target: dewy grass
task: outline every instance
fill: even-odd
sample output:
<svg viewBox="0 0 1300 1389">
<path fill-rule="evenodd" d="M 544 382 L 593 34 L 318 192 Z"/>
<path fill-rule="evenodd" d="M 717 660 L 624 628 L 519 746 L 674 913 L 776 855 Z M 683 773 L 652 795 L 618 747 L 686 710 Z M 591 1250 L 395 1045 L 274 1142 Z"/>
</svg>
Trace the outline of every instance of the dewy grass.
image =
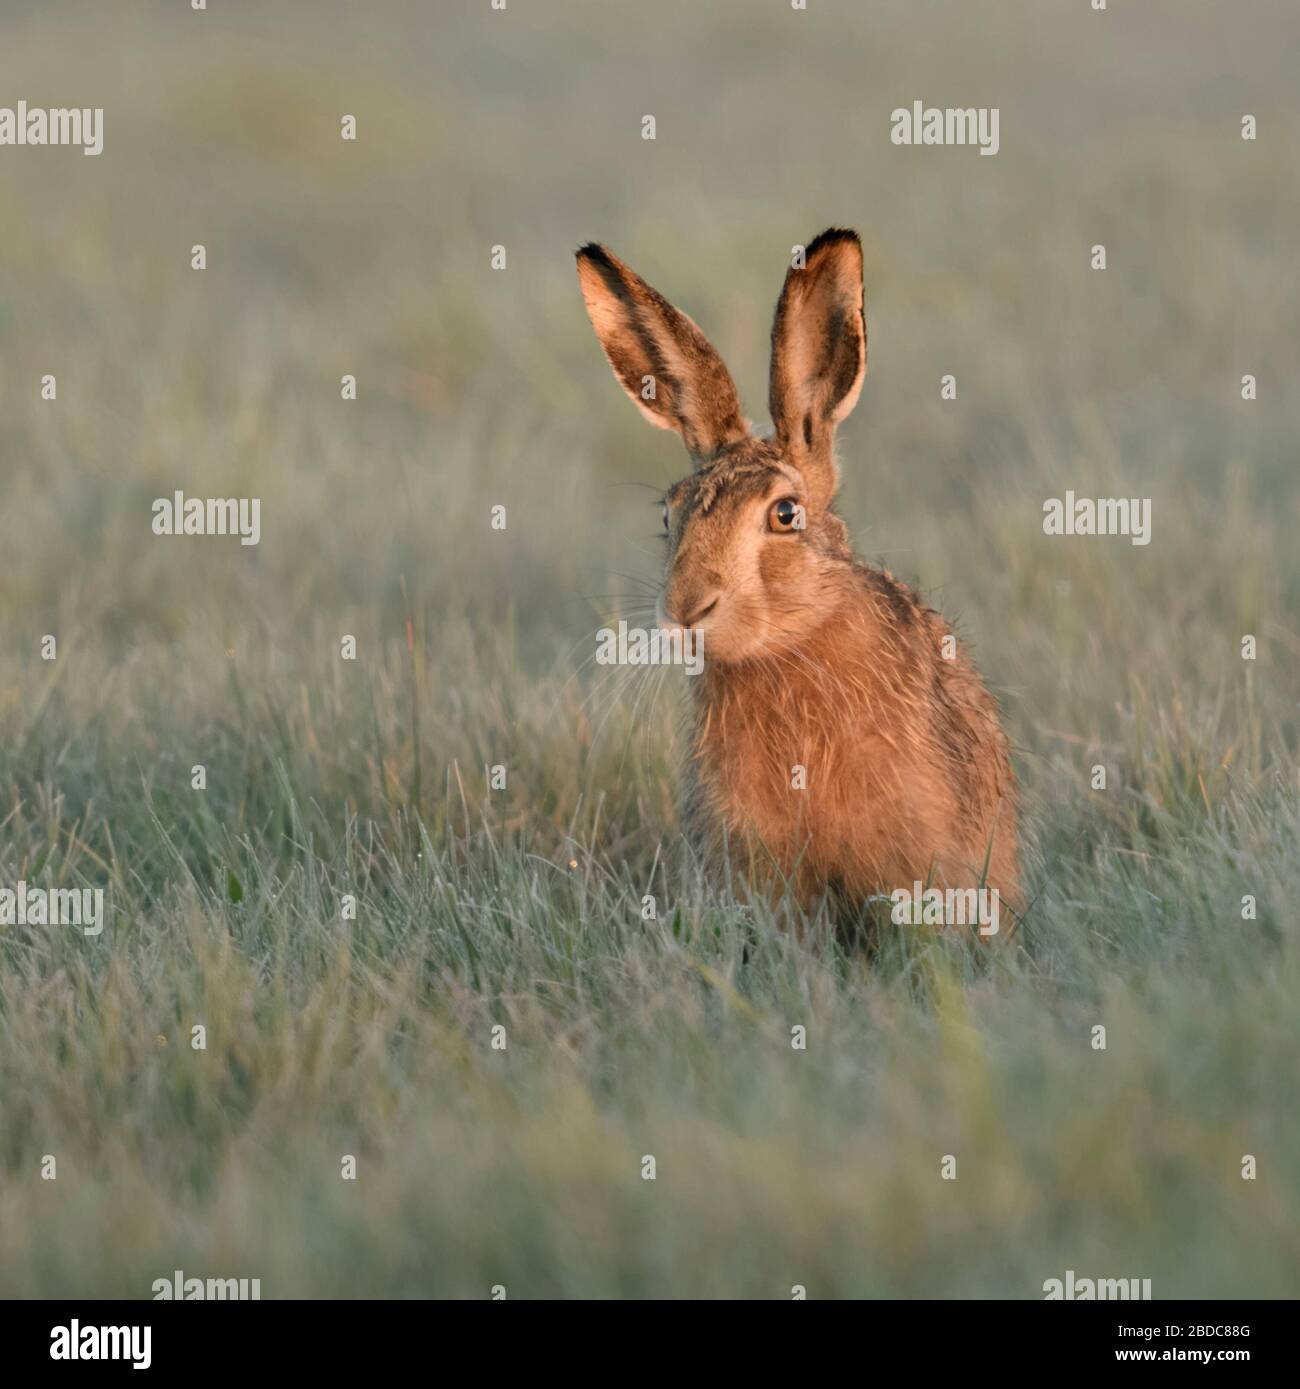
<svg viewBox="0 0 1300 1389">
<path fill-rule="evenodd" d="M 795 1282 L 832 1294 L 1018 1291 L 1029 1297 L 1058 1266 L 1138 1267 L 1167 1292 L 1270 1291 L 1295 1266 L 1296 1136 L 1287 1103 L 1299 1035 L 1293 901 L 1300 796 L 1279 770 L 1193 795 L 1179 760 L 1216 745 L 1214 719 L 1129 749 L 1131 784 L 1110 800 L 1031 773 L 1039 830 L 1033 906 L 1013 942 L 996 948 L 907 926 L 854 948 L 814 921 L 798 932 L 780 914 L 707 895 L 671 856 L 672 690 L 653 703 L 649 744 L 616 715 L 595 745 L 574 735 L 581 694 L 560 695 L 560 674 L 508 674 L 513 652 L 478 652 L 484 702 L 428 726 L 426 759 L 445 773 L 418 808 L 404 801 L 412 756 L 403 638 L 350 691 L 330 675 L 333 650 L 302 651 L 297 699 L 267 656 L 229 681 L 183 683 L 164 720 L 133 721 L 130 679 L 90 665 L 85 693 L 34 741 L 11 709 L 3 773 L 20 794 L 8 813 L 0 878 L 108 884 L 109 922 L 96 950 L 71 930 L 9 930 L 0 951 L 0 1094 L 4 1109 L 5 1291 L 140 1292 L 163 1266 L 260 1270 L 265 1294 L 480 1294 L 482 1280 L 560 1294 L 787 1294 Z M 164 786 L 152 747 L 191 740 L 213 771 L 206 796 Z M 935 1196 L 943 1156 L 958 1163 L 954 1199 Z M 487 757 L 510 763 L 508 789 L 487 791 Z M 59 1202 L 39 1177 L 44 1154 L 58 1156 Z M 1238 1176 L 1243 1152 L 1268 1157 L 1255 1184 Z M 339 1182 L 339 1155 L 354 1154 L 364 1181 Z M 644 1155 L 656 1156 L 656 1182 L 639 1179 Z M 139 698 L 157 686 L 143 663 Z"/>
</svg>

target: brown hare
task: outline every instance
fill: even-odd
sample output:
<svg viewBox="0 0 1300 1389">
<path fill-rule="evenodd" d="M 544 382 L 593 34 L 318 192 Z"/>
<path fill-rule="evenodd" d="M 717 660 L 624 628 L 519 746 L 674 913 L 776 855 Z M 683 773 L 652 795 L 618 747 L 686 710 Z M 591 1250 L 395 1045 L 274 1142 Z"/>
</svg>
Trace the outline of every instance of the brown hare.
<svg viewBox="0 0 1300 1389">
<path fill-rule="evenodd" d="M 650 423 L 682 435 L 695 470 L 666 493 L 667 564 L 658 621 L 703 635 L 704 673 L 689 682 L 693 705 L 684 829 L 705 863 L 737 866 L 751 892 L 785 884 L 807 906 L 825 897 L 838 912 L 921 884 L 950 898 L 980 887 L 995 889 L 1004 907 L 1020 910 L 1016 785 L 996 704 L 948 624 L 904 583 L 856 558 L 833 504 L 838 482 L 833 433 L 857 402 L 867 368 L 862 253 L 856 233 L 830 228 L 815 239 L 787 273 L 772 328 L 770 384 L 771 437 L 750 434 L 728 369 L 694 322 L 601 246 L 591 243 L 576 254 L 587 312 L 615 375 Z"/>
</svg>

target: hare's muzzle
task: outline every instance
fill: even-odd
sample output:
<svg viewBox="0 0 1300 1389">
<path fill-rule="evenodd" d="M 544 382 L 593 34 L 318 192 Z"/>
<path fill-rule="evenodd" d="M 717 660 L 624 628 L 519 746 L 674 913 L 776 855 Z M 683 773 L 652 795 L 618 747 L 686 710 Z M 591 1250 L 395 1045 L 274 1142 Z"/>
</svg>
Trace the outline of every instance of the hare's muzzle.
<svg viewBox="0 0 1300 1389">
<path fill-rule="evenodd" d="M 716 609 L 721 596 L 719 591 L 715 590 L 703 594 L 691 593 L 679 596 L 673 595 L 671 602 L 662 598 L 659 605 L 661 625 L 688 628 L 695 627 Z"/>
</svg>

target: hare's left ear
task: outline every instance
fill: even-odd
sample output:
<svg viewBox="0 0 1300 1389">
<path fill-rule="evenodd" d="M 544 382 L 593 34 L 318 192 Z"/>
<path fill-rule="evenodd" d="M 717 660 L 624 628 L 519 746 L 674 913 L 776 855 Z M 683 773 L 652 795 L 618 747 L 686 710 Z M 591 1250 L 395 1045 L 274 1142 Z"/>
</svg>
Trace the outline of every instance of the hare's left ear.
<svg viewBox="0 0 1300 1389">
<path fill-rule="evenodd" d="M 860 241 L 853 231 L 829 228 L 806 247 L 802 265 L 789 269 L 777 308 L 772 333 L 770 409 L 778 440 L 807 481 L 814 506 L 826 506 L 834 496 L 838 481 L 833 454 L 834 428 L 855 406 L 866 371 L 866 331 L 863 304 L 863 262 Z"/>
</svg>

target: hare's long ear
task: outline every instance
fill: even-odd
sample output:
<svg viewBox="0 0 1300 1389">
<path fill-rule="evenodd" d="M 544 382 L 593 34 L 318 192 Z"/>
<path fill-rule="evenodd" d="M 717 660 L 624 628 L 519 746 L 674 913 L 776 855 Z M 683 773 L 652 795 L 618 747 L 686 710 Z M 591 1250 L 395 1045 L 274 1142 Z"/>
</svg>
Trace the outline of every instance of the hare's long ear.
<svg viewBox="0 0 1300 1389">
<path fill-rule="evenodd" d="M 866 332 L 863 305 L 863 262 L 860 241 L 853 231 L 830 228 L 806 247 L 802 268 L 792 267 L 787 273 L 773 324 L 769 407 L 779 443 L 807 480 L 813 505 L 826 506 L 833 498 L 838 482 L 833 446 L 834 427 L 851 411 L 859 396 L 866 369 Z"/>
<path fill-rule="evenodd" d="M 594 329 L 617 378 L 642 413 L 657 427 L 676 429 L 696 463 L 705 463 L 727 446 L 748 437 L 733 380 L 718 354 L 694 323 L 602 246 L 590 243 L 577 253 L 577 268 L 586 307 Z"/>
</svg>

